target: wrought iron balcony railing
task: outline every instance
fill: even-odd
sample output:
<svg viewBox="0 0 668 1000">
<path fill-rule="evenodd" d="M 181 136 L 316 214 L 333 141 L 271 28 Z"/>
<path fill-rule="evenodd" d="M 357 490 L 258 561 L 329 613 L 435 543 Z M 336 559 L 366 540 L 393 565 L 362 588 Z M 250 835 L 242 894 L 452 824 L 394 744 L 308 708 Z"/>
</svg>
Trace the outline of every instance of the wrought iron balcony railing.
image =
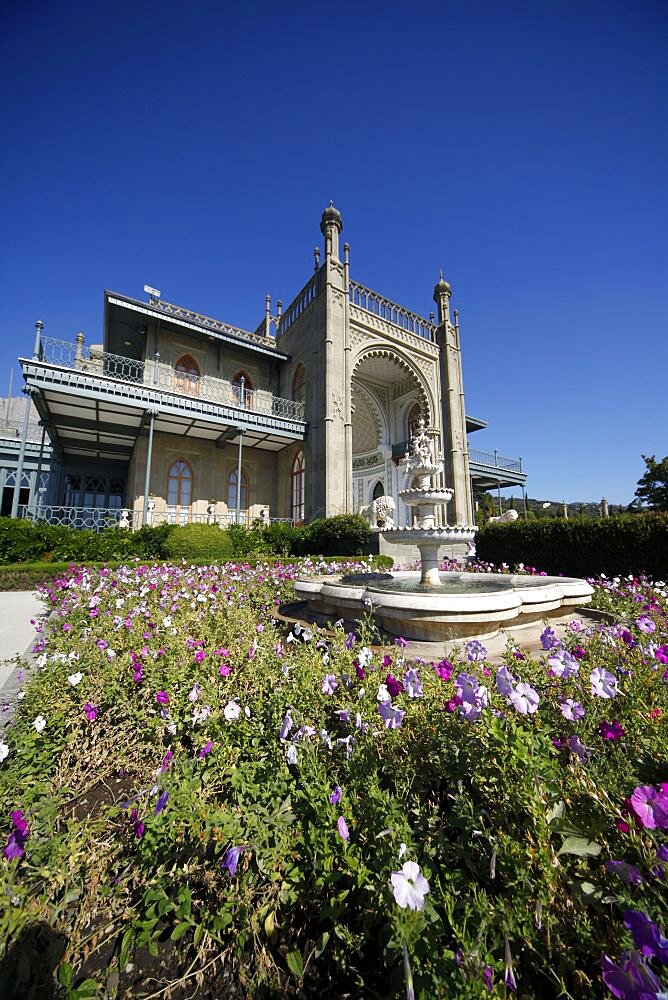
<svg viewBox="0 0 668 1000">
<path fill-rule="evenodd" d="M 476 464 L 511 472 L 522 473 L 522 459 L 508 458 L 499 455 L 496 451 L 492 452 L 486 452 L 473 449 L 469 449 L 469 461 Z"/>
<path fill-rule="evenodd" d="M 148 386 L 179 395 L 249 410 L 260 413 L 304 422 L 305 414 L 304 403 L 275 396 L 269 390 L 244 388 L 239 385 L 206 373 L 197 375 L 189 372 L 179 371 L 161 362 L 159 354 L 151 360 L 137 360 L 106 352 L 96 345 L 85 346 L 79 342 L 75 344 L 48 337 L 41 337 L 40 360 L 61 367 L 121 380 L 125 382 Z"/>
<path fill-rule="evenodd" d="M 137 531 L 143 524 L 143 512 L 116 507 L 79 507 L 64 505 L 44 505 L 37 502 L 29 505 L 19 505 L 18 516 L 36 522 L 100 531 L 108 527 L 118 527 Z M 192 523 L 215 524 L 222 528 L 237 523 L 236 511 L 211 515 L 205 512 L 198 512 L 185 509 L 167 509 L 160 511 L 149 511 L 147 515 L 147 523 L 151 525 L 164 524 L 183 525 Z M 247 510 L 240 510 L 238 523 L 249 526 L 255 518 Z M 260 518 L 264 523 L 269 522 L 293 523 L 290 518 L 270 518 Z"/>
<path fill-rule="evenodd" d="M 435 324 L 399 305 L 358 283 L 351 280 L 349 287 L 349 296 L 351 304 L 376 315 L 390 323 L 405 330 L 414 335 L 433 342 L 436 338 L 436 328 Z"/>
</svg>

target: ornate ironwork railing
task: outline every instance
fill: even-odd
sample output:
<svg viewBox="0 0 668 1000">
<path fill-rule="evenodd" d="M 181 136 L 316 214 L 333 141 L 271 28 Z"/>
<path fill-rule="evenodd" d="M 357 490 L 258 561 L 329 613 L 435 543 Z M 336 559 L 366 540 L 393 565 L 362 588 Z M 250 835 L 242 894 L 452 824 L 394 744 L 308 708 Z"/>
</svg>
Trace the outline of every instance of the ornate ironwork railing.
<svg viewBox="0 0 668 1000">
<path fill-rule="evenodd" d="M 233 326 L 224 322 L 171 303 L 151 297 L 151 305 L 168 315 L 223 333 L 266 346 L 275 346 L 272 338 L 268 338 Z"/>
<path fill-rule="evenodd" d="M 477 464 L 512 472 L 523 473 L 521 459 L 507 458 L 499 455 L 496 451 L 492 452 L 487 452 L 471 449 L 469 449 L 469 461 Z"/>
<path fill-rule="evenodd" d="M 44 505 L 37 503 L 18 506 L 18 518 L 25 518 L 34 522 L 52 524 L 99 531 L 109 527 L 115 527 L 136 530 L 143 525 L 143 511 L 130 510 L 126 508 L 78 507 L 63 505 Z M 167 510 L 158 511 L 149 511 L 147 515 L 147 523 L 151 525 L 164 524 L 183 525 L 192 523 L 215 524 L 223 528 L 229 525 L 237 523 L 236 511 L 217 514 L 184 510 Z M 279 522 L 293 524 L 290 518 L 253 518 L 246 510 L 240 510 L 238 523 L 249 526 L 257 519 L 267 523 Z"/>
<path fill-rule="evenodd" d="M 178 370 L 160 362 L 159 354 L 152 360 L 137 360 L 106 352 L 98 345 L 85 346 L 82 342 L 72 343 L 44 337 L 41 342 L 40 359 L 48 363 L 82 372 L 120 379 L 125 382 L 157 388 L 163 391 L 175 394 L 183 399 L 193 398 L 293 420 L 305 421 L 305 403 L 274 396 L 269 390 L 257 389 L 243 389 L 238 385 L 206 373 L 198 375 Z"/>
<path fill-rule="evenodd" d="M 352 304 L 362 309 L 378 316 L 386 321 L 419 337 L 433 342 L 436 338 L 436 326 L 431 322 L 356 282 L 351 280 L 349 286 L 349 297 Z"/>
</svg>

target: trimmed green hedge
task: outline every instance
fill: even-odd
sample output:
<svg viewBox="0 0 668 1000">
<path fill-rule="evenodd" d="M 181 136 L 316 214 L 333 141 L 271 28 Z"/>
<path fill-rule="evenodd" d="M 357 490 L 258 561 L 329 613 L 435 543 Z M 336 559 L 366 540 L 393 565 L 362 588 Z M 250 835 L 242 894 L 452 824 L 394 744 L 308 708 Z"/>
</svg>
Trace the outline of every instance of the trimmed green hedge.
<svg viewBox="0 0 668 1000">
<path fill-rule="evenodd" d="M 504 562 L 512 566 L 521 563 L 549 573 L 584 577 L 604 574 L 611 576 L 643 573 L 655 580 L 668 579 L 668 513 L 623 514 L 596 520 L 580 517 L 569 519 L 547 519 L 487 525 L 476 537 L 476 551 L 479 558 L 499 565 Z"/>
</svg>

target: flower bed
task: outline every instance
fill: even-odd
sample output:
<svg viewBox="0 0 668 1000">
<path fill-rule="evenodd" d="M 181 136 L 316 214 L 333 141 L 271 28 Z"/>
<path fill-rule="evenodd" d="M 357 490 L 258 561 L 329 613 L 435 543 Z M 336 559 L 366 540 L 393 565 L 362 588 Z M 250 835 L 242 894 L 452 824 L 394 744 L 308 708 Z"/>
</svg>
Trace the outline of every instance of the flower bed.
<svg viewBox="0 0 668 1000">
<path fill-rule="evenodd" d="M 45 997 L 55 969 L 63 996 L 136 997 L 392 996 L 445 997 L 658 997 L 666 988 L 668 896 L 668 616 L 665 587 L 639 579 L 598 583 L 596 604 L 619 622 L 544 629 L 538 657 L 510 647 L 500 663 L 491 663 L 481 642 L 470 642 L 448 661 L 409 660 L 404 642 L 375 646 L 371 624 L 352 636 L 336 625 L 325 632 L 281 624 L 272 615 L 290 597 L 297 567 L 227 565 L 222 567 L 138 566 L 78 571 L 51 584 L 46 595 L 52 615 L 36 638 L 37 663 L 0 744 L 3 837 L 0 996 L 11 996 L 27 976 Z"/>
</svg>

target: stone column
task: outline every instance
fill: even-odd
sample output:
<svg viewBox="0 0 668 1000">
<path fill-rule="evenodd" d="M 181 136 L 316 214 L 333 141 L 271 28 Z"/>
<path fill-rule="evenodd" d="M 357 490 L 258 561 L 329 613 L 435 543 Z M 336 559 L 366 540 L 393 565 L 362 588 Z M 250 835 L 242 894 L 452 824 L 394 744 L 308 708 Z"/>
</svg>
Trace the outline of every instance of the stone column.
<svg viewBox="0 0 668 1000">
<path fill-rule="evenodd" d="M 442 402 L 442 421 L 444 469 L 446 486 L 454 491 L 454 495 L 449 507 L 451 514 L 449 521 L 457 525 L 470 525 L 474 523 L 470 485 L 470 476 L 465 416 L 465 407 L 458 321 L 454 326 L 450 320 L 450 304 L 451 290 L 449 284 L 441 277 L 434 290 L 434 299 L 438 308 L 437 342 L 440 349 L 440 371 Z"/>
</svg>

